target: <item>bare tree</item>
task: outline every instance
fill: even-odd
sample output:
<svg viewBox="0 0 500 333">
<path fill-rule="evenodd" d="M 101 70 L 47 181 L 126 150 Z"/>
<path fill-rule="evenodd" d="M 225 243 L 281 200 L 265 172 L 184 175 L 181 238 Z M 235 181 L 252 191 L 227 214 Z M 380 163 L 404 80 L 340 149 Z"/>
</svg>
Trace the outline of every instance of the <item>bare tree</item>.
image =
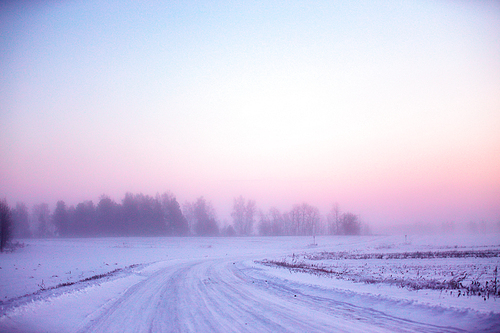
<svg viewBox="0 0 500 333">
<path fill-rule="evenodd" d="M 202 236 L 215 236 L 219 234 L 219 228 L 216 219 L 215 211 L 210 202 L 207 202 L 203 197 L 199 197 L 193 205 L 193 211 L 195 219 L 195 231 L 197 235 Z"/>
<path fill-rule="evenodd" d="M 244 234 L 244 225 L 245 203 L 245 199 L 241 196 L 237 198 L 234 198 L 233 206 L 233 210 L 231 214 L 233 221 L 234 228 L 238 235 L 240 235 Z"/>
<path fill-rule="evenodd" d="M 259 223 L 258 225 L 259 235 L 264 236 L 268 236 L 272 235 L 272 226 L 271 221 L 268 214 L 266 214 L 262 211 L 259 211 Z"/>
<path fill-rule="evenodd" d="M 284 235 L 285 233 L 285 227 L 284 223 L 285 223 L 283 216 L 280 212 L 276 207 L 271 207 L 268 213 L 271 225 L 271 234 L 276 236 L 277 235 Z"/>
<path fill-rule="evenodd" d="M 5 199 L 0 202 L 0 252 L 3 252 L 6 247 L 10 241 L 12 234 L 12 222 L 11 211 Z"/>
<path fill-rule="evenodd" d="M 194 234 L 195 230 L 196 218 L 194 212 L 194 204 L 186 201 L 183 205 L 182 208 L 182 212 L 187 221 L 189 233 Z"/>
<path fill-rule="evenodd" d="M 291 214 L 292 216 L 291 212 L 284 212 L 281 215 L 283 223 L 283 235 L 293 235 L 295 231 L 295 230 L 293 227 L 292 219 Z"/>
<path fill-rule="evenodd" d="M 36 226 L 36 233 L 35 233 L 37 237 L 46 237 L 50 236 L 51 232 L 50 219 L 50 211 L 47 203 L 41 203 L 33 206 L 32 210 L 32 214 L 33 220 Z"/>
<path fill-rule="evenodd" d="M 245 211 L 245 231 L 247 235 L 248 235 L 252 234 L 253 230 L 254 218 L 257 212 L 256 203 L 254 200 L 248 200 L 247 203 Z"/>
<path fill-rule="evenodd" d="M 27 238 L 31 237 L 31 233 L 29 223 L 29 214 L 27 206 L 23 202 L 18 202 L 15 207 L 12 211 L 13 233 L 13 237 L 20 238 Z"/>
<path fill-rule="evenodd" d="M 294 205 L 292 211 L 290 211 L 289 215 L 291 226 L 291 235 L 312 235 L 319 232 L 321 228 L 320 223 L 321 220 L 318 208 L 317 208 L 306 203 L 299 205 Z"/>
<path fill-rule="evenodd" d="M 292 209 L 288 214 L 289 220 L 289 235 L 299 235 L 302 227 L 303 218 L 302 217 L 302 212 L 300 208 L 300 206 L 301 205 L 295 204 Z"/>
<path fill-rule="evenodd" d="M 304 220 L 303 235 L 316 235 L 322 233 L 321 216 L 318 208 L 305 203 L 302 206 Z"/>
<path fill-rule="evenodd" d="M 332 207 L 331 211 L 328 215 L 328 234 L 333 235 L 337 235 L 341 233 L 341 227 L 340 222 L 341 214 L 338 203 L 335 203 Z"/>
<path fill-rule="evenodd" d="M 254 216 L 256 213 L 256 206 L 255 201 L 249 199 L 246 204 L 244 199 L 241 195 L 240 197 L 234 199 L 233 210 L 231 214 L 236 232 L 240 235 L 249 235 L 253 232 Z"/>
</svg>

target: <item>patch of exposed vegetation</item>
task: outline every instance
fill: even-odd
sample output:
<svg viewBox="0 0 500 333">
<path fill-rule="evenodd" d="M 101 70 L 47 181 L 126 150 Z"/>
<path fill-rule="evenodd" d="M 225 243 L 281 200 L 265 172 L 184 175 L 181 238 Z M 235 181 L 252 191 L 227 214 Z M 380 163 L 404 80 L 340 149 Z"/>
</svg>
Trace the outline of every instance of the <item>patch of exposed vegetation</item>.
<svg viewBox="0 0 500 333">
<path fill-rule="evenodd" d="M 450 292 L 450 294 L 458 297 L 469 296 L 480 296 L 485 300 L 491 297 L 500 298 L 500 289 L 498 285 L 498 260 L 494 259 L 500 257 L 500 251 L 496 250 L 468 251 L 437 251 L 390 253 L 375 253 L 325 252 L 289 256 L 279 260 L 265 260 L 258 262 L 267 266 L 287 269 L 291 272 L 300 272 L 329 277 L 350 281 L 370 284 L 381 283 L 414 290 L 430 289 Z M 422 259 L 449 259 L 445 263 L 435 262 L 422 262 Z"/>
</svg>

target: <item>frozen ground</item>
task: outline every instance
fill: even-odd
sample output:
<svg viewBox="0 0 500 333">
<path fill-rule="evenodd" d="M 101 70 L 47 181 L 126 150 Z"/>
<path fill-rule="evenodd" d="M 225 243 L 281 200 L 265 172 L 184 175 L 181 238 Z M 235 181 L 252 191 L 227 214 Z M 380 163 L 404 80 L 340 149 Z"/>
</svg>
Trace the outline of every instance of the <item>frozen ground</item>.
<svg viewBox="0 0 500 333">
<path fill-rule="evenodd" d="M 500 234 L 491 235 L 410 237 L 406 243 L 403 236 L 340 237 L 318 237 L 316 246 L 311 246 L 312 238 L 303 237 L 253 238 L 130 238 L 25 240 L 26 246 L 15 252 L 0 254 L 0 332 L 144 332 L 375 332 L 500 332 L 500 299 L 492 294 L 458 294 L 459 288 L 430 288 L 438 282 L 457 280 L 464 287 L 495 281 L 495 267 L 499 266 Z M 426 258 L 417 257 L 415 253 L 427 254 Z M 445 254 L 429 258 L 430 253 Z"/>
</svg>

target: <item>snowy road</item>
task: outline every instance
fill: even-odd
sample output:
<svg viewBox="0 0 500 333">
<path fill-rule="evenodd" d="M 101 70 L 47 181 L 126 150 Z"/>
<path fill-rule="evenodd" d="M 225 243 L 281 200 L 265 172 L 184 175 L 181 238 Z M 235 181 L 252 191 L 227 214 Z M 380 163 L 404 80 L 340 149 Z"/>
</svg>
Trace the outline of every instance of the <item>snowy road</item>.
<svg viewBox="0 0 500 333">
<path fill-rule="evenodd" d="M 32 240 L 28 246 L 14 253 L 2 256 L 0 263 L 0 332 L 500 332 L 500 315 L 498 299 L 494 298 L 484 301 L 479 297 L 445 297 L 438 292 L 424 291 L 418 292 L 387 285 L 357 283 L 275 268 L 257 262 L 267 258 L 282 258 L 293 253 L 328 251 L 354 251 L 363 248 L 370 252 L 384 251 L 388 248 L 395 252 L 448 248 L 457 244 L 477 244 L 476 239 L 415 240 L 413 245 L 401 243 L 399 238 L 381 237 L 359 238 L 322 238 L 319 247 L 309 247 L 308 240 L 301 238 L 169 238 Z M 481 239 L 482 244 L 498 244 L 494 234 L 490 240 Z M 493 258 L 491 262 L 495 268 L 498 260 Z"/>
<path fill-rule="evenodd" d="M 279 279 L 267 279 L 253 268 L 229 260 L 207 260 L 186 263 L 160 270 L 131 288 L 111 306 L 93 319 L 90 323 L 81 329 L 82 332 L 235 332 L 407 332 L 458 332 L 462 330 L 441 326 L 435 326 L 392 316 L 370 308 L 365 308 L 336 299 L 336 294 L 310 287 L 290 285 Z"/>
</svg>

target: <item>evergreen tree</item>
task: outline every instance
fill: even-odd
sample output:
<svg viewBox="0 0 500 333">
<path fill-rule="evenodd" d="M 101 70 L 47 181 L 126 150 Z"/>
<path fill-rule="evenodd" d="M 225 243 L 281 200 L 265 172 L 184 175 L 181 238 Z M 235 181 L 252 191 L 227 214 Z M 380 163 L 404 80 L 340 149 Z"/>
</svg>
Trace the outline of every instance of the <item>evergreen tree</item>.
<svg viewBox="0 0 500 333">
<path fill-rule="evenodd" d="M 60 236 L 67 236 L 68 234 L 69 228 L 69 217 L 65 202 L 61 200 L 57 202 L 56 207 L 52 216 L 52 219 L 55 226 Z"/>
<path fill-rule="evenodd" d="M 5 199 L 0 202 L 0 252 L 4 251 L 11 239 L 12 233 L 12 220 L 11 211 L 8 205 Z"/>
<path fill-rule="evenodd" d="M 121 235 L 123 231 L 121 230 L 119 222 L 119 206 L 109 197 L 105 195 L 102 195 L 96 208 L 97 229 L 96 232 L 102 235 Z"/>
<path fill-rule="evenodd" d="M 183 236 L 189 234 L 189 227 L 188 222 L 186 218 L 182 212 L 179 204 L 174 196 L 173 196 L 166 193 L 162 195 L 162 203 L 165 214 L 165 217 L 168 235 L 179 236 Z"/>
<path fill-rule="evenodd" d="M 194 215 L 196 220 L 195 231 L 197 235 L 204 236 L 214 236 L 218 235 L 219 231 L 215 216 L 215 212 L 211 204 L 206 202 L 206 201 L 203 197 L 199 197 L 194 205 Z"/>
</svg>

